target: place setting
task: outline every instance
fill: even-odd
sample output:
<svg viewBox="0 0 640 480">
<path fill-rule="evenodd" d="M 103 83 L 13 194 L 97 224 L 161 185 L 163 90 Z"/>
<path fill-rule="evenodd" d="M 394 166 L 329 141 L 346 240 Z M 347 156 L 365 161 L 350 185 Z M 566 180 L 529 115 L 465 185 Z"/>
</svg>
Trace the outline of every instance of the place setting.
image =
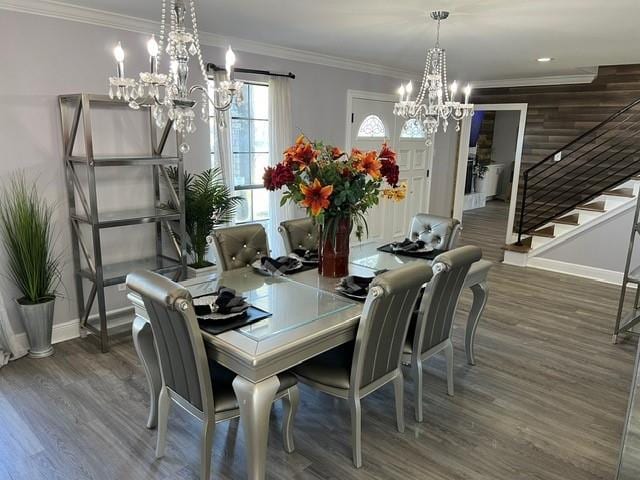
<svg viewBox="0 0 640 480">
<path fill-rule="evenodd" d="M 237 294 L 236 290 L 223 286 L 219 286 L 215 292 L 199 296 L 193 298 L 193 306 L 201 328 L 208 333 L 215 335 L 260 321 L 271 316 L 273 314 L 249 304 L 243 296 Z"/>
<path fill-rule="evenodd" d="M 406 237 L 402 242 L 393 242 L 380 246 L 377 250 L 382 252 L 416 258 L 420 258 L 430 260 L 432 260 L 444 251 L 436 249 L 428 245 L 424 241 L 420 240 L 413 241 Z"/>
<path fill-rule="evenodd" d="M 318 267 L 319 257 L 317 250 L 311 250 L 297 249 L 288 255 L 275 258 L 264 256 L 254 261 L 251 265 L 256 273 L 267 276 L 280 276 L 303 272 L 314 269 Z"/>
</svg>

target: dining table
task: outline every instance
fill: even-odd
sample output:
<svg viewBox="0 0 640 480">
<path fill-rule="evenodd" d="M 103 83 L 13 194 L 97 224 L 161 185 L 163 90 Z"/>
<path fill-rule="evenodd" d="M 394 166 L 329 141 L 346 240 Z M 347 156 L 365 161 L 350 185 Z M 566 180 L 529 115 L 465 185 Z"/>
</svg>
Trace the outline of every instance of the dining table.
<svg viewBox="0 0 640 480">
<path fill-rule="evenodd" d="M 266 276 L 248 267 L 216 273 L 206 277 L 187 279 L 179 283 L 194 297 L 215 292 L 219 286 L 231 287 L 247 299 L 248 304 L 271 313 L 269 318 L 215 335 L 202 331 L 208 357 L 236 373 L 233 385 L 240 411 L 240 420 L 244 433 L 246 452 L 247 476 L 249 480 L 261 480 L 265 479 L 269 424 L 271 406 L 279 386 L 278 374 L 328 350 L 355 339 L 363 303 L 347 298 L 336 291 L 337 279 L 320 276 L 316 268 L 286 275 Z M 138 294 L 131 292 L 127 295 L 134 307 L 135 313 L 132 328 L 134 346 L 142 364 L 150 389 L 150 407 L 146 426 L 153 429 L 157 423 L 157 409 L 162 380 L 151 327 L 143 301 Z M 492 262 L 481 260 L 473 264 L 465 280 L 465 288 L 470 288 L 473 295 L 472 305 L 466 320 L 465 342 L 466 360 L 471 365 L 475 364 L 474 349 L 475 333 L 488 297 L 487 278 Z M 410 262 L 428 260 L 378 251 L 375 242 L 352 247 L 350 251 L 349 274 L 372 277 L 378 272 L 398 268 Z"/>
</svg>

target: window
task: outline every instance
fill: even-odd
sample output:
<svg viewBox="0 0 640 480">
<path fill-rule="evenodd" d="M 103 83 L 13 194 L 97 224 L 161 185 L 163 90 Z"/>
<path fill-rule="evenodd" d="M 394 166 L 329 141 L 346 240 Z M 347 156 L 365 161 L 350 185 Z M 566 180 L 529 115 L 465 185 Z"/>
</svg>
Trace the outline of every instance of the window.
<svg viewBox="0 0 640 480">
<path fill-rule="evenodd" d="M 236 223 L 264 221 L 268 220 L 269 214 L 269 195 L 264 187 L 262 179 L 265 167 L 269 166 L 269 150 L 268 85 L 245 82 L 243 87 L 244 101 L 241 105 L 233 104 L 230 111 L 231 121 L 231 141 L 233 177 L 236 194 L 246 199 L 238 209 L 236 216 Z M 216 122 L 213 118 L 210 123 L 211 132 L 212 162 L 214 158 L 216 146 Z"/>
<path fill-rule="evenodd" d="M 400 138 L 417 138 L 421 139 L 425 138 L 425 135 L 423 127 L 417 119 L 408 119 L 404 124 L 401 130 Z"/>
<path fill-rule="evenodd" d="M 358 132 L 358 137 L 386 137 L 385 127 L 381 119 L 377 116 L 372 114 L 367 116 L 363 121 L 360 126 Z"/>
</svg>

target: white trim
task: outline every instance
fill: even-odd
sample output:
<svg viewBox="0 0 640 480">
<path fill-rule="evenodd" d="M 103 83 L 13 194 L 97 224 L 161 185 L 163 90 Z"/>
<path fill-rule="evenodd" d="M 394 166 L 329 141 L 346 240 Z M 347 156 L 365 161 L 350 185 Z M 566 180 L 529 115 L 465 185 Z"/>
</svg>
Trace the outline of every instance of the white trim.
<svg viewBox="0 0 640 480">
<path fill-rule="evenodd" d="M 507 228 L 505 238 L 505 244 L 510 243 L 513 237 L 513 229 L 515 221 L 516 206 L 519 182 L 523 148 L 528 106 L 528 103 L 506 103 L 502 104 L 475 104 L 474 111 L 520 111 L 518 133 L 514 163 L 514 167 L 512 189 L 509 201 L 509 209 L 507 223 Z M 454 215 L 462 221 L 462 210 L 464 202 L 464 180 L 466 176 L 469 136 L 470 138 L 471 118 L 467 116 L 462 123 L 460 141 L 461 146 L 466 145 L 466 148 L 459 148 L 457 182 L 462 181 L 462 185 L 456 184 L 456 188 L 453 211 Z M 466 139 L 463 145 L 462 138 Z"/>
<path fill-rule="evenodd" d="M 474 89 L 499 88 L 533 86 L 564 85 L 569 84 L 588 84 L 593 82 L 597 75 L 597 69 L 595 66 L 592 72 L 579 74 L 569 75 L 546 76 L 508 79 L 484 80 L 476 81 L 472 82 Z"/>
<path fill-rule="evenodd" d="M 616 285 L 622 285 L 623 272 L 619 272 L 600 268 L 583 265 L 564 262 L 545 258 L 536 257 L 534 258 L 529 258 L 527 262 L 527 267 L 529 267 L 556 272 L 577 276 Z"/>
<path fill-rule="evenodd" d="M 80 323 L 79 319 L 74 319 L 65 322 L 54 324 L 52 331 L 52 344 L 58 343 L 71 340 L 80 337 Z M 123 307 L 106 312 L 108 317 L 120 317 L 129 314 L 133 314 L 133 307 Z M 26 350 L 30 347 L 28 341 L 25 331 L 16 335 L 16 340 L 19 345 Z M 117 326 L 131 321 L 131 319 L 122 319 L 124 320 L 113 322 L 112 326 Z M 94 321 L 99 318 L 97 314 L 89 316 L 89 321 Z"/>
<path fill-rule="evenodd" d="M 304 50 L 297 49 L 205 32 L 200 32 L 200 39 L 202 45 L 225 48 L 231 43 L 235 50 L 289 60 L 314 64 L 396 78 L 414 78 L 416 73 L 361 61 Z M 138 33 L 149 34 L 157 32 L 159 28 L 159 22 L 149 20 L 51 0 L 0 0 L 0 8 L 17 12 L 44 16 L 133 32 Z"/>
<path fill-rule="evenodd" d="M 361 91 L 362 90 L 347 89 L 346 108 L 346 118 L 345 141 L 345 151 L 350 151 L 352 146 L 351 129 L 352 122 L 351 121 L 351 116 L 353 112 L 353 101 L 355 98 L 371 100 L 395 102 L 397 98 L 397 95 L 384 93 Z"/>
</svg>

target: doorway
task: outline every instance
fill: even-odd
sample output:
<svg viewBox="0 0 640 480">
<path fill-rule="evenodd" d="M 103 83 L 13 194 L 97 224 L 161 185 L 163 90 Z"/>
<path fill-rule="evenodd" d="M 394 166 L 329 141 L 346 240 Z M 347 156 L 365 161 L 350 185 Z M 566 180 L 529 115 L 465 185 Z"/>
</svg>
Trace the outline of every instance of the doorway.
<svg viewBox="0 0 640 480">
<path fill-rule="evenodd" d="M 397 98 L 393 95 L 349 90 L 347 94 L 347 118 L 346 145 L 347 149 L 356 148 L 363 150 L 379 150 L 382 143 L 386 141 L 393 150 L 397 152 L 397 161 L 400 172 L 400 182 L 407 185 L 407 197 L 403 202 L 383 201 L 368 214 L 369 235 L 368 241 L 386 241 L 401 240 L 405 238 L 412 218 L 416 213 L 428 212 L 430 191 L 430 176 L 433 152 L 431 148 L 425 145 L 425 135 L 419 123 L 414 121 L 404 121 L 393 114 L 393 108 Z"/>
<path fill-rule="evenodd" d="M 490 251 L 493 260 L 502 261 L 502 246 L 513 240 L 513 228 L 525 126 L 527 104 L 487 104 L 476 105 L 474 116 L 465 120 L 462 127 L 458 160 L 456 190 L 454 201 L 454 217 L 461 218 L 466 236 L 480 236 L 486 239 L 483 247 Z"/>
</svg>

